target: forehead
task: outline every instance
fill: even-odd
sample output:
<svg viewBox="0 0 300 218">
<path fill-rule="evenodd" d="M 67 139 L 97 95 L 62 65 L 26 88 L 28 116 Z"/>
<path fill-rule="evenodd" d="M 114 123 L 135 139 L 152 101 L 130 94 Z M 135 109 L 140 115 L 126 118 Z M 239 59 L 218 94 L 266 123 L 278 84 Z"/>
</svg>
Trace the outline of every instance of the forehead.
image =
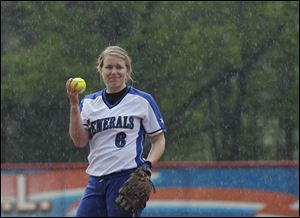
<svg viewBox="0 0 300 218">
<path fill-rule="evenodd" d="M 106 55 L 104 58 L 103 63 L 106 64 L 120 64 L 124 65 L 123 64 L 125 65 L 125 60 L 124 60 L 120 57 L 116 55 Z"/>
</svg>

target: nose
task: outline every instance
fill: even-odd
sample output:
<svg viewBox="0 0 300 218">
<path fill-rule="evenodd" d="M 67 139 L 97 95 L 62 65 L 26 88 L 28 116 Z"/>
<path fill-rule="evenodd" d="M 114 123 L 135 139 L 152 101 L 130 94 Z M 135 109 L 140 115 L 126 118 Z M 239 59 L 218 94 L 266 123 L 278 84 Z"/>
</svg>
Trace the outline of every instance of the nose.
<svg viewBox="0 0 300 218">
<path fill-rule="evenodd" d="M 113 74 L 117 73 L 117 69 L 116 68 L 112 68 L 111 74 L 112 73 Z"/>
</svg>

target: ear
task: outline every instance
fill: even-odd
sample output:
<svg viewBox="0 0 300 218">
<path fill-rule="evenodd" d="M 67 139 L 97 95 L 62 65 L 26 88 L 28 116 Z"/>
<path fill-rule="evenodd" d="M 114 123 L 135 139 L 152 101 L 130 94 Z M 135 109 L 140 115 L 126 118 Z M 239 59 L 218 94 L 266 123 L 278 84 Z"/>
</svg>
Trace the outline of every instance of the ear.
<svg viewBox="0 0 300 218">
<path fill-rule="evenodd" d="M 100 71 L 98 72 L 100 77 L 100 81 L 103 81 L 104 82 L 103 74 L 102 71 Z"/>
<path fill-rule="evenodd" d="M 125 78 L 125 82 L 129 82 L 128 81 L 130 77 L 129 76 L 129 72 L 127 72 Z"/>
</svg>

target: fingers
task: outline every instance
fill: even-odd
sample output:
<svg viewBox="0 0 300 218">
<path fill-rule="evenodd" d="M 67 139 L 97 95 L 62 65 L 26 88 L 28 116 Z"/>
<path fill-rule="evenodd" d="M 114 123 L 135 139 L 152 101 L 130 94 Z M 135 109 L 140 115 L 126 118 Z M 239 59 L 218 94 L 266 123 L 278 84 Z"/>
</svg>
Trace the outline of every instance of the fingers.
<svg viewBox="0 0 300 218">
<path fill-rule="evenodd" d="M 69 86 L 73 79 L 74 78 L 69 78 L 66 82 L 66 88 L 67 90 Z"/>
<path fill-rule="evenodd" d="M 73 78 L 69 78 L 66 83 L 66 89 L 69 100 L 71 105 L 78 105 L 79 103 L 79 99 L 78 92 L 75 91 L 75 89 L 78 83 L 74 84 L 76 85 L 72 87 L 71 84 L 73 80 Z"/>
<path fill-rule="evenodd" d="M 75 91 L 78 84 L 78 83 L 77 81 L 73 87 L 72 88 L 71 84 L 73 80 L 73 78 L 69 78 L 66 83 L 66 87 L 67 93 L 69 96 L 75 96 L 79 94 Z"/>
</svg>

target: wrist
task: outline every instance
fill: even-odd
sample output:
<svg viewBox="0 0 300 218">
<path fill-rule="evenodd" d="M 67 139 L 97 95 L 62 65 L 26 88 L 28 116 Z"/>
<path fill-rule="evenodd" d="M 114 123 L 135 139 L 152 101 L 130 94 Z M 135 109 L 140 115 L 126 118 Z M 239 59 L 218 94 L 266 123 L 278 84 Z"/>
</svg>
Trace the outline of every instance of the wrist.
<svg viewBox="0 0 300 218">
<path fill-rule="evenodd" d="M 151 162 L 147 160 L 147 161 L 144 162 L 143 165 L 144 166 L 147 168 L 152 169 L 152 163 Z"/>
<path fill-rule="evenodd" d="M 70 109 L 73 110 L 79 110 L 79 106 L 76 104 L 70 104 Z"/>
</svg>

